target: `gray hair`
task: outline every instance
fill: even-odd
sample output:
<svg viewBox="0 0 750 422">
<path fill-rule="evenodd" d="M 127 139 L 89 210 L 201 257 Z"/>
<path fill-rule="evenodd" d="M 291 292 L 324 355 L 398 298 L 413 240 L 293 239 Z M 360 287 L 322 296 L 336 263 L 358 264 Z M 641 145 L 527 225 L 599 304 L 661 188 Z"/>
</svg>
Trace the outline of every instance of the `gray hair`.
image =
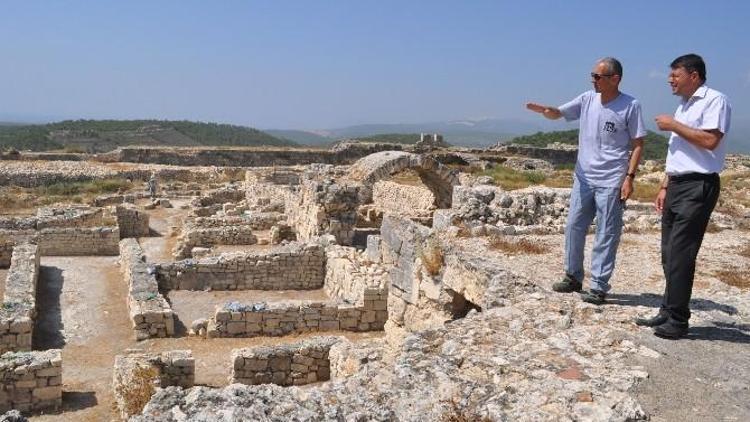
<svg viewBox="0 0 750 422">
<path fill-rule="evenodd" d="M 608 73 L 615 75 L 619 75 L 622 79 L 623 69 L 620 61 L 613 57 L 605 57 L 597 61 L 597 63 L 604 63 L 608 69 Z"/>
</svg>

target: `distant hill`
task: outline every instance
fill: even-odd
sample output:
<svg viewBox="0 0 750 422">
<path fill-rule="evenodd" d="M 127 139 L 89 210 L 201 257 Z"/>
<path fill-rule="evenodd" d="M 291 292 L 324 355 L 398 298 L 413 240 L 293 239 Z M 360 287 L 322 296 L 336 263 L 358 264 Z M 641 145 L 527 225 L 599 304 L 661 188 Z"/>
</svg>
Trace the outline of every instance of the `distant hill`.
<svg viewBox="0 0 750 422">
<path fill-rule="evenodd" d="M 312 146 L 326 146 L 332 143 L 334 139 L 324 136 L 318 134 L 313 132 L 300 130 L 279 130 L 272 129 L 263 131 L 277 138 L 290 140 L 298 144 Z"/>
<path fill-rule="evenodd" d="M 171 146 L 296 146 L 296 142 L 278 138 L 253 128 L 226 124 L 183 121 L 141 120 L 69 120 L 49 124 L 0 126 L 0 148 L 9 149 L 41 151 L 52 150 L 63 150 L 79 152 L 106 152 L 121 146 L 132 145 Z"/>
<path fill-rule="evenodd" d="M 384 143 L 407 144 L 416 144 L 420 139 L 420 133 L 414 134 L 383 134 L 364 137 L 359 137 L 354 140 L 362 142 Z"/>
<path fill-rule="evenodd" d="M 531 135 L 520 136 L 512 139 L 506 143 L 510 144 L 523 144 L 544 147 L 548 144 L 557 142 L 558 143 L 578 145 L 578 129 L 570 130 L 546 132 L 538 132 Z M 668 138 L 652 131 L 647 131 L 644 143 L 644 148 L 643 159 L 662 160 L 666 159 L 668 144 Z"/>
<path fill-rule="evenodd" d="M 399 134 L 438 133 L 442 134 L 445 141 L 453 145 L 481 147 L 493 145 L 501 139 L 508 139 L 524 133 L 530 133 L 540 130 L 541 126 L 521 120 L 513 119 L 468 119 L 464 120 L 428 122 L 424 123 L 384 124 L 372 124 L 358 125 L 326 130 L 319 132 L 329 138 L 337 140 L 346 139 L 359 139 L 376 135 Z"/>
</svg>

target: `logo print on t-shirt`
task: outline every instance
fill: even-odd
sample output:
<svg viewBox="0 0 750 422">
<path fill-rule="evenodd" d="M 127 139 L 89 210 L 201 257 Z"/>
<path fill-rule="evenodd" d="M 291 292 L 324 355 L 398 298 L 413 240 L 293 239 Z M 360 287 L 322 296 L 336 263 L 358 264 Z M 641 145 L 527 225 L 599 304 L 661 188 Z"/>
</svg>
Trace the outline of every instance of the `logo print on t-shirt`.
<svg viewBox="0 0 750 422">
<path fill-rule="evenodd" d="M 606 123 L 605 121 L 604 131 L 615 133 L 616 131 L 615 123 L 613 122 L 607 121 Z"/>
</svg>

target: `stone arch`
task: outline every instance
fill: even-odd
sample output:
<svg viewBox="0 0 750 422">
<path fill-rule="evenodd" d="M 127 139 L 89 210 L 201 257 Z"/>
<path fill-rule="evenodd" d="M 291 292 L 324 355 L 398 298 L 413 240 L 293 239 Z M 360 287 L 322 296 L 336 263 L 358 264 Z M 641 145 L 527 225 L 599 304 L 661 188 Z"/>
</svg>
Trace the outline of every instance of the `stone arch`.
<svg viewBox="0 0 750 422">
<path fill-rule="evenodd" d="M 451 208 L 453 187 L 458 184 L 458 177 L 454 171 L 427 155 L 398 151 L 383 151 L 366 156 L 356 162 L 350 167 L 349 179 L 360 183 L 368 188 L 371 200 L 372 187 L 376 182 L 408 169 L 414 170 L 419 176 L 422 181 L 433 193 L 436 199 L 436 207 L 441 208 Z"/>
</svg>

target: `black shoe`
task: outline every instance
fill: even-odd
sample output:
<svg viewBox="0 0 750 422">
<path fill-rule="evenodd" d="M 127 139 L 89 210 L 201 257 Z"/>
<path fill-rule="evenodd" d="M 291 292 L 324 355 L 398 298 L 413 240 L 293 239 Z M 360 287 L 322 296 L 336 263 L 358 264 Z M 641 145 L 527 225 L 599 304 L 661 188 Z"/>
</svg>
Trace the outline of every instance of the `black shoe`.
<svg viewBox="0 0 750 422">
<path fill-rule="evenodd" d="M 654 335 L 664 338 L 669 339 L 678 339 L 687 335 L 688 331 L 688 324 L 684 323 L 680 323 L 674 320 L 670 319 L 668 321 L 658 326 L 654 327 Z"/>
<path fill-rule="evenodd" d="M 582 288 L 582 283 L 576 280 L 571 276 L 566 274 L 562 281 L 553 284 L 552 289 L 556 292 L 566 293 L 575 292 L 580 292 Z"/>
<path fill-rule="evenodd" d="M 635 319 L 635 324 L 639 326 L 650 327 L 655 327 L 666 323 L 669 318 L 667 314 L 660 311 L 655 317 L 647 318 L 639 317 Z"/>
<path fill-rule="evenodd" d="M 597 305 L 601 305 L 606 303 L 606 293 L 598 290 L 591 289 L 585 292 L 581 293 L 581 300 L 585 302 Z"/>
</svg>

